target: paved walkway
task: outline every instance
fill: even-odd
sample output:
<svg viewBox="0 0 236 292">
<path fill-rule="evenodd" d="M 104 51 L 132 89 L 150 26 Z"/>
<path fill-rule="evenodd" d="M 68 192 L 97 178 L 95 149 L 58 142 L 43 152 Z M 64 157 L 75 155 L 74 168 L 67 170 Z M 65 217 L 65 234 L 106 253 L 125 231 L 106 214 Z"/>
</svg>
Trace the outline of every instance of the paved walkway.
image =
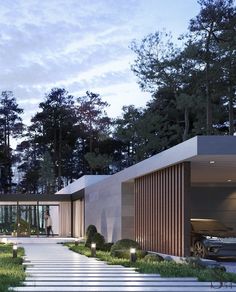
<svg viewBox="0 0 236 292">
<path fill-rule="evenodd" d="M 44 239 L 36 239 L 32 241 L 28 240 L 21 242 L 25 249 L 26 257 L 25 261 L 27 276 L 23 287 L 16 287 L 12 291 L 22 291 L 27 292 L 32 291 L 78 291 L 82 292 L 89 291 L 105 292 L 120 291 L 166 291 L 187 291 L 191 292 L 198 291 L 236 291 L 236 285 L 232 288 L 228 287 L 223 287 L 219 289 L 211 288 L 211 283 L 198 282 L 195 278 L 163 278 L 158 275 L 146 274 L 140 274 L 136 272 L 131 268 L 125 268 L 121 266 L 114 266 L 108 265 L 103 262 L 77 254 L 60 244 L 56 244 L 56 240 Z M 219 283 L 215 283 L 216 288 L 219 288 Z"/>
</svg>

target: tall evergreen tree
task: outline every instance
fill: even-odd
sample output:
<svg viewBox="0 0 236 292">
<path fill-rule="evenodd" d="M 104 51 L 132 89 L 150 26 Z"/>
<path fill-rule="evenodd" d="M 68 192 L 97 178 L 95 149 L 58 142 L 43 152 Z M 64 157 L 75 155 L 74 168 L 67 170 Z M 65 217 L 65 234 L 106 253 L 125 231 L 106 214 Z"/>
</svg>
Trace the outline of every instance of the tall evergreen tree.
<svg viewBox="0 0 236 292">
<path fill-rule="evenodd" d="M 77 114 L 78 124 L 80 128 L 83 132 L 84 140 L 83 138 L 84 156 L 90 167 L 90 173 L 92 173 L 94 169 L 94 165 L 100 165 L 103 169 L 110 160 L 107 156 L 101 155 L 100 147 L 100 143 L 104 140 L 108 139 L 109 137 L 111 123 L 111 119 L 107 115 L 106 111 L 106 107 L 108 107 L 108 103 L 103 101 L 99 95 L 95 93 L 87 91 L 85 96 L 77 98 L 78 105 L 77 108 Z M 102 160 L 104 164 L 102 167 Z"/>
<path fill-rule="evenodd" d="M 233 0 L 199 0 L 198 2 L 201 6 L 199 14 L 195 18 L 190 20 L 190 30 L 194 35 L 195 41 L 199 42 L 199 60 L 201 60 L 205 76 L 204 80 L 206 101 L 207 117 L 207 123 L 206 121 L 207 129 L 207 134 L 213 134 L 213 129 L 212 102 L 215 96 L 214 85 L 216 77 L 216 72 L 214 68 L 217 61 L 217 57 L 219 54 L 219 44 L 221 41 L 221 36 L 222 32 L 229 22 L 229 18 L 232 14 L 233 4 Z"/>
<path fill-rule="evenodd" d="M 45 101 L 39 104 L 40 111 L 32 118 L 32 123 L 35 128 L 35 135 L 34 140 L 42 150 L 42 156 L 47 150 L 50 154 L 55 168 L 55 174 L 57 181 L 57 188 L 60 189 L 63 183 L 62 177 L 67 174 L 64 171 L 68 158 L 73 151 L 77 140 L 77 130 L 75 126 L 77 121 L 75 113 L 73 96 L 68 94 L 65 89 L 58 88 L 54 88 L 46 97 Z"/>
<path fill-rule="evenodd" d="M 24 111 L 17 105 L 16 99 L 11 91 L 3 91 L 0 97 L 0 121 L 1 143 L 0 148 L 1 156 L 0 154 L 1 162 L 0 160 L 1 176 L 1 187 L 4 193 L 7 193 L 11 191 L 12 183 L 12 168 L 14 160 L 14 157 L 10 143 L 10 139 L 19 137 L 22 133 L 23 129 L 23 125 L 22 120 L 20 116 Z"/>
</svg>

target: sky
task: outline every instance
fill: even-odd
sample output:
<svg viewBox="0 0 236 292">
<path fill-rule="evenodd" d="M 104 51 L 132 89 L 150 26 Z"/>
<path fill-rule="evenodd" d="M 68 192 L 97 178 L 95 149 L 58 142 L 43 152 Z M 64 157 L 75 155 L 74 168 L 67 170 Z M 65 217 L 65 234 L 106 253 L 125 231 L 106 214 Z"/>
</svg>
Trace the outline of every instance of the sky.
<svg viewBox="0 0 236 292">
<path fill-rule="evenodd" d="M 151 98 L 150 94 L 141 91 L 137 83 L 137 79 L 130 67 L 136 55 L 131 51 L 130 46 L 132 40 L 141 41 L 146 35 L 165 28 L 167 31 L 171 31 L 175 40 L 181 34 L 187 31 L 189 20 L 198 14 L 199 6 L 196 0 L 0 0 L 0 90 L 12 90 L 20 107 L 24 109 L 23 121 L 28 125 L 31 117 L 38 111 L 38 104 L 44 100 L 46 94 L 54 87 L 62 87 L 75 96 L 83 96 L 87 90 L 100 94 L 103 100 L 108 102 L 110 106 L 107 111 L 109 116 L 114 117 L 120 116 L 122 112 L 122 106 L 133 104 L 137 107 L 144 107 L 147 101 Z"/>
</svg>

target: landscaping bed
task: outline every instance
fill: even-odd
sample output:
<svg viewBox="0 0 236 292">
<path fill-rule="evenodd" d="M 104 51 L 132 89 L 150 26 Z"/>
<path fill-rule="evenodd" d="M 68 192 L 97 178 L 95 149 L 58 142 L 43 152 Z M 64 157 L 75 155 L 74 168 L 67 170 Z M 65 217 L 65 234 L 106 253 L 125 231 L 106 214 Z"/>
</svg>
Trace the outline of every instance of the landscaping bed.
<svg viewBox="0 0 236 292">
<path fill-rule="evenodd" d="M 18 248 L 18 256 L 17 258 L 13 258 L 12 254 L 13 254 L 12 248 L 13 248 L 12 244 L 1 244 L 0 242 L 0 292 L 4 292 L 8 291 L 8 287 L 13 286 L 18 286 L 25 279 L 25 275 L 24 268 L 22 264 L 23 261 L 22 256 L 24 255 L 24 251 L 23 248 Z"/>
<path fill-rule="evenodd" d="M 142 273 L 159 274 L 164 277 L 196 277 L 200 281 L 206 281 L 229 282 L 236 282 L 236 274 L 226 272 L 218 268 L 211 268 L 203 267 L 198 260 L 194 259 L 190 259 L 188 263 L 176 263 L 175 261 L 159 260 L 149 255 L 142 258 L 138 258 L 135 263 L 131 263 L 129 259 L 125 258 L 119 258 L 112 256 L 109 251 L 96 250 L 96 258 L 106 262 L 113 265 L 122 265 L 126 267 L 134 267 L 138 272 Z M 69 249 L 75 252 L 82 254 L 86 256 L 91 257 L 91 251 L 89 247 L 86 247 L 84 243 L 79 243 L 77 246 L 73 243 L 66 243 L 65 245 L 69 247 Z"/>
</svg>

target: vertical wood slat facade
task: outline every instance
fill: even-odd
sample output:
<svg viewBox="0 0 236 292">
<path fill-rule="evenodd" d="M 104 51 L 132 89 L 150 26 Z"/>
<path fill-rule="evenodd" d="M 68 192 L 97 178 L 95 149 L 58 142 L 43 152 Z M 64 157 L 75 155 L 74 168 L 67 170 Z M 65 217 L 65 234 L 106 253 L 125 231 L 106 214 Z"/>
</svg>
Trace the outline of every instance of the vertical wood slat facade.
<svg viewBox="0 0 236 292">
<path fill-rule="evenodd" d="M 190 252 L 190 201 L 189 197 L 190 177 L 190 162 L 184 162 L 135 179 L 134 188 L 134 195 L 135 213 L 134 220 L 135 238 L 141 245 L 143 249 L 147 250 L 158 251 L 158 252 L 180 256 L 187 256 Z"/>
<path fill-rule="evenodd" d="M 73 223 L 74 221 L 73 228 L 73 235 L 76 237 L 83 237 L 84 235 L 84 210 L 85 208 L 84 203 L 84 199 L 81 199 L 73 201 Z"/>
</svg>

